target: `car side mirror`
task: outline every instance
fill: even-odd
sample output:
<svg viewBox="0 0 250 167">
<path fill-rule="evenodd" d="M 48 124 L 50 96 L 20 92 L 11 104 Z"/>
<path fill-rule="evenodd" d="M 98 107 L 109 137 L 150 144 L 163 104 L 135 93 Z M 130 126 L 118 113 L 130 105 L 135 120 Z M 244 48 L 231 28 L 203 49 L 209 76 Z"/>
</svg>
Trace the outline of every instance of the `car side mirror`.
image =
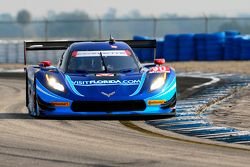
<svg viewBox="0 0 250 167">
<path fill-rule="evenodd" d="M 160 65 L 164 64 L 165 63 L 165 59 L 155 59 L 154 62 L 155 64 Z"/>
<path fill-rule="evenodd" d="M 38 64 L 40 67 L 48 67 L 52 65 L 50 64 L 52 64 L 50 60 L 45 60 L 47 61 L 43 61 Z"/>
</svg>

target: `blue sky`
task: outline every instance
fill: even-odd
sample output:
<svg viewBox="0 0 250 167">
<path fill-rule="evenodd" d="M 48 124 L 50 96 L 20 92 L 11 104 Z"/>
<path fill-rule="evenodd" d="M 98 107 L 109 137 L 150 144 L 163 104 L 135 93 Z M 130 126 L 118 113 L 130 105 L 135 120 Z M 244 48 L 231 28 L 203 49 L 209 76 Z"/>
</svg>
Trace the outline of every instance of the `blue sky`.
<svg viewBox="0 0 250 167">
<path fill-rule="evenodd" d="M 17 12 L 22 9 L 26 9 L 30 11 L 33 16 L 46 17 L 49 10 L 52 10 L 58 13 L 61 12 L 67 12 L 77 10 L 81 10 L 85 11 L 93 17 L 100 16 L 107 12 L 108 8 L 113 8 L 117 9 L 117 15 L 124 15 L 128 13 L 133 10 L 139 10 L 143 15 L 154 16 L 156 17 L 164 13 L 176 13 L 180 15 L 199 16 L 203 15 L 204 13 L 207 15 L 214 14 L 226 16 L 234 16 L 238 14 L 245 13 L 250 13 L 250 0 L 66 0 L 4 0 L 0 0 L 0 13 L 10 13 L 15 16 Z"/>
</svg>

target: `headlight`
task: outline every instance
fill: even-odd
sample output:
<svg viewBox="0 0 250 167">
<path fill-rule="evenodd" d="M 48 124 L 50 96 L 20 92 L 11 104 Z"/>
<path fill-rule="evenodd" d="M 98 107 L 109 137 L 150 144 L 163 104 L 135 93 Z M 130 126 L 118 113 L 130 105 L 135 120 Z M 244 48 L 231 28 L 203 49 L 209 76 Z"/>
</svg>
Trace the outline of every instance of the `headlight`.
<svg viewBox="0 0 250 167">
<path fill-rule="evenodd" d="M 165 75 L 156 78 L 152 83 L 150 87 L 150 91 L 149 89 L 150 92 L 158 89 L 162 87 L 165 83 L 166 79 L 166 75 L 164 74 Z"/>
<path fill-rule="evenodd" d="M 56 80 L 57 79 L 53 77 L 48 75 L 49 74 L 46 74 L 46 78 L 49 86 L 55 89 L 56 90 L 63 92 L 65 91 L 63 90 L 65 90 L 63 85 Z"/>
</svg>

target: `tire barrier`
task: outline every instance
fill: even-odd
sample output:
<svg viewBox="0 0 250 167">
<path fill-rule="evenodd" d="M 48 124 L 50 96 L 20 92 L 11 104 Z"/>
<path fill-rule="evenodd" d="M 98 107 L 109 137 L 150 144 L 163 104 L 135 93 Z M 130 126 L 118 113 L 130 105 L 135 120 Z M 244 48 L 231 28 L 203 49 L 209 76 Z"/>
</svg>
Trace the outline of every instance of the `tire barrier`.
<svg viewBox="0 0 250 167">
<path fill-rule="evenodd" d="M 156 57 L 157 58 L 163 58 L 164 48 L 164 39 L 158 39 L 157 42 Z"/>
<path fill-rule="evenodd" d="M 238 35 L 236 36 L 230 37 L 226 37 L 225 45 L 224 60 L 240 60 L 241 48 L 241 40 L 242 36 Z"/>
<path fill-rule="evenodd" d="M 192 60 L 207 61 L 230 60 L 250 60 L 250 36 L 244 35 L 240 35 L 240 31 L 235 31 L 231 31 L 219 32 L 215 33 L 203 34 L 169 34 L 165 35 L 164 40 L 157 40 L 157 53 L 156 58 L 164 58 L 168 61 L 188 61 Z M 142 51 L 145 49 L 137 49 L 136 53 L 141 61 L 144 62 L 153 61 L 153 50 L 147 49 L 149 50 Z M 140 40 L 151 39 L 155 39 L 153 38 L 146 37 L 140 36 L 134 36 L 134 39 Z"/>
<path fill-rule="evenodd" d="M 170 34 L 168 35 L 166 35 L 164 39 L 164 45 L 163 58 L 164 58 L 168 61 L 177 61 L 178 59 L 178 35 Z"/>
<path fill-rule="evenodd" d="M 249 60 L 250 56 L 250 36 L 246 36 L 242 38 L 241 39 L 241 50 L 240 59 L 243 60 Z"/>
<path fill-rule="evenodd" d="M 241 46 L 240 37 L 241 39 L 240 32 L 238 31 L 232 30 L 230 31 L 225 31 L 226 38 L 225 41 L 224 55 L 223 60 L 238 60 L 241 58 L 239 57 L 241 50 Z"/>
<path fill-rule="evenodd" d="M 207 34 L 206 37 L 206 59 L 212 61 L 218 60 L 222 60 L 222 58 L 224 54 L 224 49 L 225 37 L 225 33 L 223 32 L 219 33 Z"/>
<path fill-rule="evenodd" d="M 157 39 L 157 45 L 156 58 L 164 58 L 168 61 L 177 61 L 196 60 L 200 61 L 219 60 L 250 60 L 250 46 L 249 42 L 250 40 L 250 36 L 244 35 L 239 35 L 240 33 L 236 31 L 227 31 L 223 33 L 205 34 L 170 34 L 166 35 L 164 39 Z M 23 63 L 23 41 L 3 40 L 0 43 L 0 63 L 16 63 L 20 64 Z M 49 59 L 56 63 L 58 59 L 61 55 L 63 51 L 41 51 L 37 52 L 33 52 L 29 53 L 29 64 L 37 64 L 39 61 Z M 154 57 L 154 49 L 134 49 L 135 54 L 137 55 L 141 62 L 152 62 Z M 134 39 L 136 40 L 155 39 L 151 37 L 138 36 L 134 36 Z M 192 42 L 192 37 L 193 39 L 193 45 Z"/>
<path fill-rule="evenodd" d="M 151 49 L 143 48 L 141 49 L 133 49 L 138 58 L 139 58 L 140 62 L 152 62 L 154 58 L 154 49 Z M 135 36 L 134 35 L 133 40 L 146 40 L 151 39 L 153 38 L 141 36 Z"/>
<path fill-rule="evenodd" d="M 240 33 L 241 32 L 232 30 L 230 31 L 225 31 L 225 34 L 226 38 L 229 37 L 234 37 L 240 35 Z"/>
<path fill-rule="evenodd" d="M 190 61 L 195 59 L 195 51 L 194 38 L 194 34 L 183 34 L 179 35 L 179 44 L 178 42 L 179 49 L 178 60 L 181 61 Z"/>
<path fill-rule="evenodd" d="M 239 46 L 241 45 L 235 46 L 233 45 L 237 45 L 237 42 L 239 42 L 234 40 L 240 35 L 240 32 L 238 31 L 225 31 L 226 38 L 225 41 L 224 55 L 223 60 L 237 60 L 237 55 L 240 51 L 240 47 Z M 235 51 L 235 55 L 234 53 Z"/>
<path fill-rule="evenodd" d="M 196 60 L 206 60 L 206 41 L 205 43 L 206 34 L 195 34 L 194 38 L 195 40 L 195 46 L 196 56 Z"/>
<path fill-rule="evenodd" d="M 234 55 L 234 53 L 233 55 L 234 51 L 233 46 L 235 37 L 226 37 L 225 45 L 224 56 L 224 60 L 235 60 Z"/>
<path fill-rule="evenodd" d="M 235 38 L 234 36 L 233 43 L 233 47 L 232 45 L 233 50 L 233 54 L 231 59 L 229 60 L 240 60 L 241 50 L 241 42 L 242 36 L 236 36 Z"/>
</svg>

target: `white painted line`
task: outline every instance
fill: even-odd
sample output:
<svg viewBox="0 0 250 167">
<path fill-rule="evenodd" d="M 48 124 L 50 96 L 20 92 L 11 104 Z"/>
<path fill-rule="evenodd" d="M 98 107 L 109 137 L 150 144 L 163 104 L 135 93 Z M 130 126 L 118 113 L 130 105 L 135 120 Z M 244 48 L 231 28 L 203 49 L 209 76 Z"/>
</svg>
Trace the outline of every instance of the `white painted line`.
<svg viewBox="0 0 250 167">
<path fill-rule="evenodd" d="M 203 120 L 195 121 L 190 121 L 186 120 L 186 121 L 181 122 L 183 121 L 179 122 L 169 123 L 167 123 L 159 125 L 160 126 L 164 126 L 165 125 L 169 126 L 182 125 L 190 125 L 199 123 L 203 124 L 202 123 L 206 124 L 210 122 L 208 122 Z"/>
<path fill-rule="evenodd" d="M 1 72 L 8 73 L 23 73 L 24 71 L 23 67 L 22 69 L 0 69 L 0 74 Z"/>
<path fill-rule="evenodd" d="M 189 90 L 196 89 L 201 87 L 210 85 L 216 83 L 220 81 L 220 79 L 216 77 L 207 77 L 213 80 L 209 81 L 211 82 L 207 82 L 199 85 L 192 86 L 194 87 L 189 88 Z"/>
<path fill-rule="evenodd" d="M 223 127 L 205 127 L 201 128 L 196 128 L 190 129 L 192 128 L 189 129 L 184 130 L 186 131 L 194 131 L 207 130 L 213 130 L 226 129 Z"/>
<path fill-rule="evenodd" d="M 217 138 L 224 137 L 230 137 L 234 135 L 232 134 L 237 134 L 237 132 L 229 132 L 225 133 L 213 134 L 212 135 L 206 134 L 208 135 L 199 136 L 197 137 L 201 137 L 207 139 Z"/>
<path fill-rule="evenodd" d="M 209 139 L 212 138 L 227 137 L 227 136 L 231 137 L 236 136 L 240 136 L 249 135 L 250 133 L 249 131 L 240 131 L 236 132 L 230 132 L 218 134 L 208 135 L 204 136 L 203 138 Z"/>
<path fill-rule="evenodd" d="M 204 73 L 196 72 L 194 73 L 181 73 L 178 75 L 176 76 L 187 77 L 199 78 L 203 78 L 212 79 L 210 80 L 212 81 L 208 82 L 198 85 L 196 85 L 188 89 L 189 90 L 191 90 L 196 89 L 201 87 L 210 85 L 216 83 L 220 81 L 220 78 L 215 77 L 213 76 L 220 74 L 218 73 Z"/>
<path fill-rule="evenodd" d="M 175 128 L 170 130 L 175 131 L 185 131 L 183 132 L 188 131 L 193 131 L 199 128 L 199 129 L 203 129 L 201 127 L 204 127 L 202 126 L 200 127 L 193 127 L 181 128 Z M 207 124 L 203 124 L 206 125 L 207 125 Z M 208 125 L 208 126 L 209 126 L 210 125 Z M 160 127 L 160 126 L 159 125 L 159 127 Z"/>
<path fill-rule="evenodd" d="M 237 141 L 239 142 L 234 142 L 232 143 L 239 144 L 246 144 L 250 143 L 250 141 Z"/>
</svg>

